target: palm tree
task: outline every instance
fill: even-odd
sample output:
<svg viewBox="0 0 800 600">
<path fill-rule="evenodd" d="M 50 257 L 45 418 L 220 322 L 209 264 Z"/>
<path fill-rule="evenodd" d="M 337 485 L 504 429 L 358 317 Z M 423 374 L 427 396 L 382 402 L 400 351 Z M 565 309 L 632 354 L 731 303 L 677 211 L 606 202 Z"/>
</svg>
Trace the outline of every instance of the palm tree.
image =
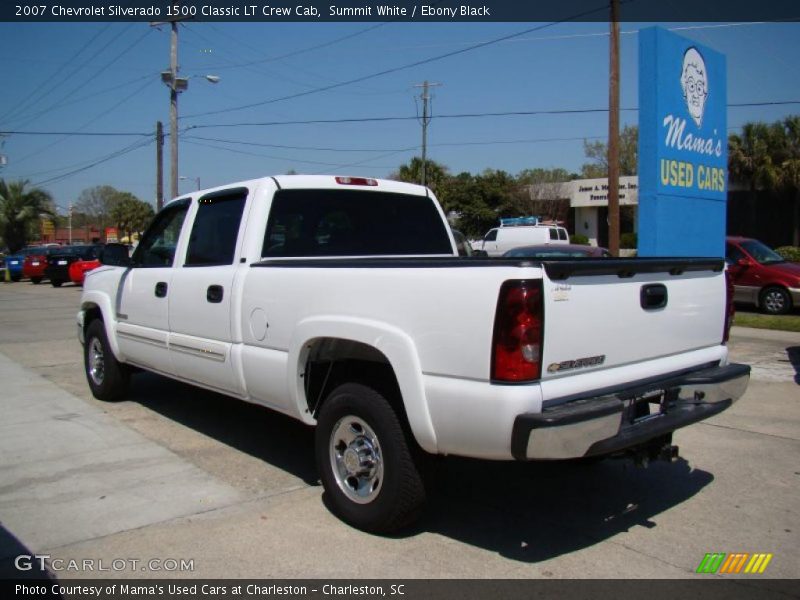
<svg viewBox="0 0 800 600">
<path fill-rule="evenodd" d="M 787 117 L 783 122 L 784 137 L 783 144 L 783 154 L 781 164 L 780 182 L 782 187 L 793 194 L 793 246 L 800 246 L 800 116 Z"/>
<path fill-rule="evenodd" d="M 15 182 L 10 182 L 0 179 L 0 229 L 5 243 L 12 253 L 24 247 L 28 239 L 28 232 L 41 213 L 52 214 L 52 198 L 49 193 L 39 188 L 25 188 L 31 183 L 27 180 L 19 180 Z"/>
</svg>

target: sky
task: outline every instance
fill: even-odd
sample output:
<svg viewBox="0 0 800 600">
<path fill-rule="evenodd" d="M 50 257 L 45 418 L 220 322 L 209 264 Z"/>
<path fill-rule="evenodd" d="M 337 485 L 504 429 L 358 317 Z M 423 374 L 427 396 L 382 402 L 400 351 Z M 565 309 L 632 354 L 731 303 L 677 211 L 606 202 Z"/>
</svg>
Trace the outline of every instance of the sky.
<svg viewBox="0 0 800 600">
<path fill-rule="evenodd" d="M 189 88 L 179 97 L 180 193 L 207 187 L 291 171 L 384 177 L 421 152 L 420 83 L 432 81 L 432 120 L 428 129 L 428 156 L 456 173 L 501 169 L 515 175 L 523 169 L 560 167 L 577 172 L 585 161 L 583 142 L 607 137 L 608 75 L 608 23 L 216 23 L 188 21 L 179 26 L 179 75 L 189 78 Z M 156 154 L 153 131 L 159 119 L 169 131 L 169 93 L 159 74 L 169 67 L 170 28 L 121 22 L 117 23 L 0 23 L 0 131 L 16 131 L 0 140 L 7 164 L 0 172 L 4 179 L 26 179 L 51 193 L 62 214 L 85 188 L 106 184 L 155 203 Z M 749 121 L 774 121 L 800 112 L 800 23 L 659 23 L 728 56 L 728 103 L 794 103 L 728 108 L 728 126 L 732 133 Z M 621 23 L 621 125 L 637 123 L 638 98 L 638 30 L 653 24 Z M 579 114 L 493 115 L 488 113 L 573 110 L 593 111 Z M 164 144 L 165 194 L 169 191 L 169 140 Z M 215 85 L 206 80 L 205 74 L 220 77 Z M 340 121 L 335 123 L 295 123 L 322 120 Z"/>
</svg>

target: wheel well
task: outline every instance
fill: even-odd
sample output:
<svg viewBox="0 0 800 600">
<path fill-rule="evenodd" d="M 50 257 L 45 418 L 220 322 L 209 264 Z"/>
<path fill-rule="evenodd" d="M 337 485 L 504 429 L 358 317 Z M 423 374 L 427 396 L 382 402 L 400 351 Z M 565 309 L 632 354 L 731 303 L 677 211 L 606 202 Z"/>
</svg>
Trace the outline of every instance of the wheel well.
<svg viewBox="0 0 800 600">
<path fill-rule="evenodd" d="M 91 304 L 84 307 L 84 318 L 83 327 L 85 332 L 87 330 L 92 321 L 97 320 L 103 321 L 103 317 L 101 309 L 97 305 Z"/>
<path fill-rule="evenodd" d="M 391 364 L 386 356 L 374 347 L 355 341 L 337 338 L 319 338 L 307 344 L 308 352 L 303 373 L 305 394 L 308 411 L 316 417 L 322 404 L 329 393 L 339 385 L 348 382 L 357 382 L 371 387 L 385 396 L 404 422 L 408 423 L 397 379 Z"/>
</svg>

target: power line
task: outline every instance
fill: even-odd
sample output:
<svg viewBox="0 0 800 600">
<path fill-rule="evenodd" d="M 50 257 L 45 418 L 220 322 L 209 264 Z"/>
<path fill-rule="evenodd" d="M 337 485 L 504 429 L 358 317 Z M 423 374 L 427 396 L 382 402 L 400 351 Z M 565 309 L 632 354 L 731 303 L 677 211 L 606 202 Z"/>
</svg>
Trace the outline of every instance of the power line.
<svg viewBox="0 0 800 600">
<path fill-rule="evenodd" d="M 569 21 L 578 19 L 607 9 L 607 5 L 603 6 L 574 15 L 562 20 L 538 26 L 503 36 L 484 42 L 478 43 L 468 47 L 414 62 L 356 78 L 343 82 L 336 83 L 306 91 L 235 107 L 187 115 L 183 118 L 188 118 L 237 111 L 309 95 L 361 82 L 366 80 L 419 66 L 475 50 L 529 33 L 541 30 Z"/>
<path fill-rule="evenodd" d="M 56 183 L 74 175 L 124 155 L 153 143 L 153 139 L 141 140 L 112 153 L 100 159 L 96 160 L 90 164 L 63 174 L 41 181 L 34 183 L 33 186 L 42 186 L 46 184 Z"/>
<path fill-rule="evenodd" d="M 416 115 L 402 116 L 356 117 L 350 118 L 294 120 L 263 122 L 251 122 L 193 125 L 183 128 L 182 134 L 195 129 L 235 127 L 277 126 L 286 125 L 331 124 L 418 120 Z M 607 112 L 608 108 L 593 108 L 589 109 L 548 109 L 532 111 L 519 111 L 441 114 L 436 116 L 437 119 L 479 118 L 490 117 L 551 115 L 563 115 L 586 114 Z M 99 132 L 0 130 L 0 135 L 20 135 L 45 136 L 49 135 L 72 136 L 150 136 L 153 132 Z M 734 103 L 727 104 L 728 108 L 800 105 L 800 100 Z M 326 150 L 328 148 L 304 147 L 295 147 L 251 142 L 252 145 L 294 149 Z M 196 137 L 196 139 L 225 142 L 230 140 Z M 619 109 L 626 111 L 639 111 L 638 106 Z M 553 138 L 554 142 L 565 138 Z M 245 143 L 237 140 L 230 143 Z M 342 150 L 335 148 L 330 148 L 330 150 Z"/>
</svg>

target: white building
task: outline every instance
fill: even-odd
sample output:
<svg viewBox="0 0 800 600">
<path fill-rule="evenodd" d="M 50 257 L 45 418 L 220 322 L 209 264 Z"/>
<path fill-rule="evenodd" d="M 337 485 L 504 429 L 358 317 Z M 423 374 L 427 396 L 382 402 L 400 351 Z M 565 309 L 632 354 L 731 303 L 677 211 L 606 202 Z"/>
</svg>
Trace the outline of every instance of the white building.
<svg viewBox="0 0 800 600">
<path fill-rule="evenodd" d="M 574 213 L 574 233 L 586 236 L 593 245 L 607 246 L 608 188 L 608 179 L 604 178 L 594 179 L 573 180 L 565 184 L 570 202 L 570 206 Z M 636 231 L 637 223 L 638 199 L 638 176 L 621 176 L 619 180 L 619 201 L 620 207 L 629 206 L 635 207 L 628 211 L 621 211 L 621 232 Z"/>
</svg>

